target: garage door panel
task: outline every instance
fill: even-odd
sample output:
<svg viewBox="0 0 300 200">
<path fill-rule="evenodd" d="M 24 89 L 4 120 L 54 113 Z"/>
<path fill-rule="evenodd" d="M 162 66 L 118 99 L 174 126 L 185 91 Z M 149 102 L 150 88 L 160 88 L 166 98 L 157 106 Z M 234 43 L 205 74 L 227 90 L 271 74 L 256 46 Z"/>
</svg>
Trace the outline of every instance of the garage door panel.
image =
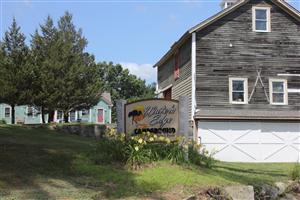
<svg viewBox="0 0 300 200">
<path fill-rule="evenodd" d="M 214 158 L 218 160 L 229 161 L 231 161 L 232 160 L 231 155 L 231 151 L 232 153 L 231 147 L 228 145 L 219 145 L 221 146 L 215 145 L 211 145 L 213 146 L 209 146 L 207 149 L 211 152 L 211 151 L 214 147 L 220 151 L 214 155 Z"/>
<path fill-rule="evenodd" d="M 245 143 L 243 144 L 252 143 L 259 143 L 260 139 L 259 137 L 260 133 L 258 130 L 247 130 L 246 132 L 239 135 L 236 134 L 233 139 L 234 143 Z"/>
<path fill-rule="evenodd" d="M 295 162 L 299 156 L 300 127 L 300 123 L 281 123 L 247 122 L 201 122 L 197 123 L 199 128 L 198 132 L 203 144 L 207 144 L 207 149 L 211 151 L 213 147 L 220 151 L 214 157 L 222 161 L 253 162 Z"/>
<path fill-rule="evenodd" d="M 229 137 L 230 139 L 230 135 L 224 131 L 219 130 L 223 128 L 227 128 L 229 127 L 228 125 L 224 126 L 218 126 L 218 124 L 214 124 L 216 123 L 212 124 L 202 124 L 200 128 L 201 130 L 200 132 L 199 130 L 199 135 L 201 138 L 202 140 L 202 135 L 204 135 L 206 136 L 206 140 L 208 143 L 215 142 L 225 142 L 225 144 Z"/>
<path fill-rule="evenodd" d="M 264 145 L 262 148 L 262 158 L 264 162 L 278 162 L 279 159 L 280 161 L 281 162 L 292 162 L 291 158 L 290 160 L 289 149 L 287 145 L 283 145 L 279 146 L 270 144 L 268 145 Z"/>
<path fill-rule="evenodd" d="M 259 151 L 259 144 L 256 143 L 252 144 L 247 144 L 243 143 L 245 144 L 237 144 L 233 145 L 235 155 L 234 156 L 235 161 L 248 161 L 249 163 L 249 159 L 253 161 L 251 162 L 254 162 L 260 159 L 259 156 L 260 156 Z"/>
</svg>

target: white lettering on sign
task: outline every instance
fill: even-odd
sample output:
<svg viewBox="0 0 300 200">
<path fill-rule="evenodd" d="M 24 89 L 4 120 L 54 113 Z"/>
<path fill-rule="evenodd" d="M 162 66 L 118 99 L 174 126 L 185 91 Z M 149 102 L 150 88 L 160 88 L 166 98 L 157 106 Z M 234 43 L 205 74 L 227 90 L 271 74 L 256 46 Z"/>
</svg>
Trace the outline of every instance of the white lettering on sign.
<svg viewBox="0 0 300 200">
<path fill-rule="evenodd" d="M 169 123 L 174 119 L 172 118 L 166 118 L 167 114 L 174 114 L 176 110 L 175 105 L 173 105 L 172 108 L 168 109 L 167 110 L 165 105 L 164 107 L 160 109 L 159 110 L 157 106 L 153 107 L 149 106 L 146 108 L 145 109 L 144 114 L 143 112 L 143 117 L 147 117 L 145 116 L 152 117 L 150 116 L 154 115 L 152 120 L 150 120 L 150 125 L 154 125 L 158 123 L 159 123 L 161 128 L 162 127 L 167 123 Z M 164 114 L 163 117 L 162 116 L 161 118 L 162 114 Z"/>
</svg>

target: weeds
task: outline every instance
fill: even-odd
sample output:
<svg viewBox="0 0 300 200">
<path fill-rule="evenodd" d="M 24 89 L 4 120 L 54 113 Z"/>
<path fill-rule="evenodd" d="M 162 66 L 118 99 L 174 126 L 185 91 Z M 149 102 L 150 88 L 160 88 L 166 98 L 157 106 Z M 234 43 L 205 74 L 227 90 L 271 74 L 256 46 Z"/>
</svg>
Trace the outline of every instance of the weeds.
<svg viewBox="0 0 300 200">
<path fill-rule="evenodd" d="M 289 172 L 289 175 L 291 179 L 298 182 L 300 179 L 300 166 L 299 159 L 295 164 L 293 169 Z"/>
<path fill-rule="evenodd" d="M 0 124 L 7 124 L 6 120 L 3 118 L 0 120 Z"/>
</svg>

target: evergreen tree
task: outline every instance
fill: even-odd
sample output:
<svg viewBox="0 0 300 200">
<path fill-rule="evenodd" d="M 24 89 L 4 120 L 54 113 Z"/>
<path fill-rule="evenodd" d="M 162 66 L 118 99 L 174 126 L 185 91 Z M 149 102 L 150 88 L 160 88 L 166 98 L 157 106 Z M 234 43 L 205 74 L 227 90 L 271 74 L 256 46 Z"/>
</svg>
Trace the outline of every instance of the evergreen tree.
<svg viewBox="0 0 300 200">
<path fill-rule="evenodd" d="M 42 120 L 44 124 L 45 122 L 44 115 L 56 109 L 59 102 L 61 100 L 60 97 L 55 95 L 56 94 L 55 81 L 56 83 L 55 63 L 58 62 L 52 59 L 56 59 L 54 57 L 56 44 L 59 38 L 57 30 L 53 24 L 53 20 L 49 14 L 45 20 L 44 25 L 39 24 L 42 34 L 42 35 L 39 34 L 37 28 L 32 36 L 31 43 L 32 50 L 34 53 L 36 60 L 36 64 L 34 72 L 35 76 L 34 83 L 32 90 L 32 101 L 33 105 L 37 108 L 41 108 Z"/>
<path fill-rule="evenodd" d="M 58 81 L 56 85 L 58 94 L 61 98 L 61 100 L 58 105 L 58 108 L 64 111 L 65 122 L 68 122 L 69 112 L 74 110 L 87 109 L 97 104 L 100 100 L 103 87 L 101 83 L 100 77 L 97 76 L 97 65 L 93 64 L 94 56 L 84 51 L 84 50 L 88 43 L 85 37 L 82 37 L 82 29 L 76 30 L 76 28 L 72 21 L 72 14 L 66 11 L 64 16 L 62 16 L 58 22 L 59 42 L 57 43 L 55 59 L 59 61 L 57 65 L 59 68 Z"/>
<path fill-rule="evenodd" d="M 42 31 L 42 35 L 39 35 L 37 29 L 32 36 L 32 48 L 38 60 L 38 64 L 35 71 L 36 77 L 34 104 L 42 107 L 43 112 L 46 112 L 45 107 L 48 111 L 56 109 L 64 111 L 65 122 L 68 122 L 69 112 L 74 110 L 87 109 L 97 104 L 100 100 L 103 87 L 99 76 L 97 76 L 98 66 L 93 63 L 94 56 L 84 51 L 84 50 L 88 43 L 86 39 L 82 35 L 82 30 L 77 31 L 75 26 L 72 21 L 72 15 L 67 11 L 64 16 L 62 16 L 58 22 L 58 28 L 53 27 L 53 21 L 49 15 L 45 21 L 44 25 L 39 24 Z"/>
<path fill-rule="evenodd" d="M 17 23 L 13 16 L 13 21 L 10 28 L 9 26 L 9 31 L 5 31 L 5 36 L 3 39 L 4 43 L 2 44 L 1 53 L 1 62 L 0 79 L 1 89 L 0 98 L 2 102 L 11 105 L 12 120 L 12 124 L 16 123 L 15 122 L 15 106 L 20 105 L 27 104 L 30 100 L 30 90 L 32 82 L 32 72 L 34 64 L 34 60 L 31 52 L 29 48 L 25 45 L 25 41 L 26 37 L 20 32 L 20 28 Z"/>
</svg>

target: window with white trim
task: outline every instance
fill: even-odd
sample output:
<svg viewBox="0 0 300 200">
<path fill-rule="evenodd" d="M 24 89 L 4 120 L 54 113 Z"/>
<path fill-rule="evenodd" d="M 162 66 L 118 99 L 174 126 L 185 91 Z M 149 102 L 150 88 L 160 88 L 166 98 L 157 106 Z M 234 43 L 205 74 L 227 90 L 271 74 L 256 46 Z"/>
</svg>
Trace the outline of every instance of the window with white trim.
<svg viewBox="0 0 300 200">
<path fill-rule="evenodd" d="M 270 104 L 275 105 L 288 105 L 287 85 L 287 80 L 285 79 L 269 79 L 269 84 L 270 92 L 269 90 L 270 96 Z"/>
<path fill-rule="evenodd" d="M 229 78 L 229 95 L 230 103 L 235 104 L 248 104 L 248 79 L 246 78 Z"/>
<path fill-rule="evenodd" d="M 10 118 L 11 116 L 11 107 L 4 107 L 4 118 Z"/>
<path fill-rule="evenodd" d="M 57 113 L 57 120 L 62 120 L 63 116 L 63 112 L 58 110 Z"/>
<path fill-rule="evenodd" d="M 27 118 L 33 118 L 34 117 L 33 112 L 33 110 L 34 112 L 33 107 L 27 107 Z"/>
<path fill-rule="evenodd" d="M 87 109 L 83 109 L 82 112 L 82 116 L 89 116 L 89 110 Z"/>
<path fill-rule="evenodd" d="M 253 31 L 258 32 L 270 32 L 271 30 L 270 13 L 270 7 L 253 7 L 252 10 L 252 17 Z"/>
</svg>

